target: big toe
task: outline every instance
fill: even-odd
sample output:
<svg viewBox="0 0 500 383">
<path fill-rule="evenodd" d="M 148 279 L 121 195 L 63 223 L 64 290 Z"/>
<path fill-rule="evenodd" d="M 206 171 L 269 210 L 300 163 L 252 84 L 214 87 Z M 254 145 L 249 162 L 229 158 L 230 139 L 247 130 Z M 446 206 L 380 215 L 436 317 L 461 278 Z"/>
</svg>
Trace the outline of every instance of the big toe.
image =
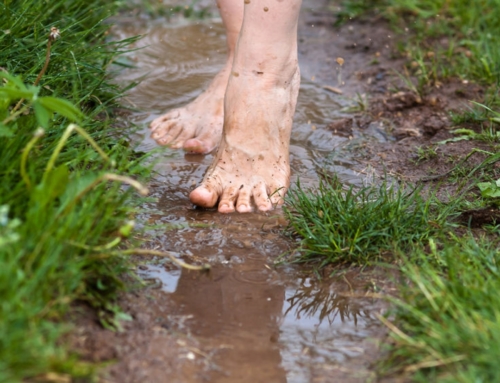
<svg viewBox="0 0 500 383">
<path fill-rule="evenodd" d="M 193 138 L 185 141 L 183 147 L 183 149 L 187 152 L 191 153 L 206 154 L 212 151 L 212 150 L 216 147 L 198 139 Z"/>
<path fill-rule="evenodd" d="M 205 208 L 210 208 L 215 206 L 217 202 L 219 196 L 215 192 L 202 185 L 197 188 L 190 193 L 189 198 L 192 203 L 198 206 Z"/>
</svg>

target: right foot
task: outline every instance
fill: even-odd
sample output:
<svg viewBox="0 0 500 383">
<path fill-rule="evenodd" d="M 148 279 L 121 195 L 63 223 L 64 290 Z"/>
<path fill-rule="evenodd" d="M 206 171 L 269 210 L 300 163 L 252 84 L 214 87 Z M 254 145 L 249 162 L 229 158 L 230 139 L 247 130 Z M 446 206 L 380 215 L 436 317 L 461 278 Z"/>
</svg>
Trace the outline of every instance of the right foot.
<svg viewBox="0 0 500 383">
<path fill-rule="evenodd" d="M 209 153 L 217 147 L 221 139 L 223 123 L 224 97 L 230 71 L 230 64 L 227 64 L 214 79 L 207 90 L 198 96 L 193 102 L 182 108 L 175 109 L 153 120 L 150 125 L 151 132 L 151 136 L 158 144 L 169 146 L 175 149 L 183 148 L 187 152 L 203 154 Z"/>
</svg>

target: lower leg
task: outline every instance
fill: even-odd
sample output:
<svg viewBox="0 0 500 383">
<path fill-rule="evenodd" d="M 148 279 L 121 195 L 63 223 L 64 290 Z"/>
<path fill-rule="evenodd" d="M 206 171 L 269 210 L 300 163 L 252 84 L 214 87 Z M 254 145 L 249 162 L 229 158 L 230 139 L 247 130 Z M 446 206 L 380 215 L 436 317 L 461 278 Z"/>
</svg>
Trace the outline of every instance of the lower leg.
<svg viewBox="0 0 500 383">
<path fill-rule="evenodd" d="M 225 27 L 227 40 L 228 54 L 225 66 L 217 75 L 206 90 L 193 101 L 185 107 L 172 110 L 156 119 L 150 124 L 151 136 L 161 145 L 167 145 L 173 148 L 183 148 L 187 151 L 197 153 L 207 153 L 211 151 L 219 144 L 222 132 L 223 120 L 223 107 L 224 95 L 230 73 L 237 41 L 242 24 L 243 14 L 243 1 L 225 0 L 216 0 Z"/>
<path fill-rule="evenodd" d="M 214 207 L 219 200 L 218 208 L 220 212 L 247 212 L 252 210 L 252 200 L 259 210 L 265 211 L 272 209 L 273 205 L 282 203 L 284 195 L 289 185 L 289 145 L 290 135 L 300 79 L 297 58 L 297 30 L 298 16 L 301 0 L 278 1 L 271 5 L 264 0 L 245 1 L 244 19 L 225 96 L 224 124 L 222 139 L 216 156 L 201 185 L 190 194 L 191 202 L 203 207 Z"/>
</svg>

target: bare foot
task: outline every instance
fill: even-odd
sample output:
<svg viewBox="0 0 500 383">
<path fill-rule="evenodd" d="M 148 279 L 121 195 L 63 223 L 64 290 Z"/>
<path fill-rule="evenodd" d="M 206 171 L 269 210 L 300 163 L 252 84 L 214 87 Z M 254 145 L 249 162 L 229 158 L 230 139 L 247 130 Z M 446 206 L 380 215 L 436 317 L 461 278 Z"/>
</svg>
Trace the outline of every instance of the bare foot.
<svg viewBox="0 0 500 383">
<path fill-rule="evenodd" d="M 229 62 L 224 69 L 215 77 L 207 90 L 201 94 L 192 102 L 185 107 L 172 110 L 151 122 L 150 126 L 151 132 L 151 136 L 159 145 L 166 145 L 176 149 L 182 148 L 187 152 L 204 154 L 210 152 L 218 146 L 222 135 L 224 94 L 226 89 L 231 64 Z"/>
<path fill-rule="evenodd" d="M 288 61 L 287 69 L 278 75 L 271 70 L 269 74 L 257 71 L 239 73 L 233 72 L 226 92 L 224 131 L 218 152 L 201 185 L 189 194 L 191 202 L 202 207 L 213 207 L 218 203 L 218 212 L 227 213 L 237 211 L 242 213 L 253 211 L 253 204 L 261 211 L 267 211 L 284 202 L 283 198 L 289 186 L 290 178 L 289 155 L 289 143 L 293 117 L 300 81 L 300 77 L 296 57 Z"/>
</svg>

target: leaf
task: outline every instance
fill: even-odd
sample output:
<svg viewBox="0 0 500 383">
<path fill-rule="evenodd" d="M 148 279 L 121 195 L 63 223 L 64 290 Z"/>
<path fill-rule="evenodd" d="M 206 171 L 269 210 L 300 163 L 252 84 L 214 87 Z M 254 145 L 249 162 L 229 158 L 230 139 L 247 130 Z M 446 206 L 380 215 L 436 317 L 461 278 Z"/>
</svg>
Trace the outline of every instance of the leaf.
<svg viewBox="0 0 500 383">
<path fill-rule="evenodd" d="M 79 122 L 83 116 L 83 114 L 78 108 L 68 101 L 63 99 L 49 96 L 39 98 L 36 100 L 47 109 L 57 113 L 75 122 Z"/>
<path fill-rule="evenodd" d="M 37 204 L 41 207 L 43 207 L 47 205 L 63 194 L 68 188 L 69 170 L 66 165 L 62 165 L 50 171 L 44 182 L 36 186 L 35 191 L 32 195 L 33 202 Z"/>
<path fill-rule="evenodd" d="M 481 182 L 477 184 L 477 185 L 481 192 L 482 197 L 485 198 L 500 198 L 500 179 L 497 179 L 499 180 L 488 182 Z"/>
<path fill-rule="evenodd" d="M 0 137 L 5 137 L 9 138 L 14 136 L 14 132 L 12 128 L 7 126 L 7 125 L 2 124 L 2 122 L 0 122 Z"/>
<path fill-rule="evenodd" d="M 60 196 L 66 189 L 68 185 L 69 173 L 69 168 L 65 165 L 60 165 L 60 166 L 51 171 L 49 175 L 46 179 L 48 190 L 54 198 Z"/>
<path fill-rule="evenodd" d="M 37 99 L 33 104 L 35 115 L 39 125 L 44 128 L 47 128 L 48 126 L 49 121 L 52 116 L 52 113 L 48 110 L 40 103 L 39 103 Z"/>
<path fill-rule="evenodd" d="M 464 135 L 472 137 L 476 136 L 477 134 L 472 130 L 471 129 L 459 128 L 460 129 L 456 129 L 450 132 L 453 134 L 457 134 Z"/>
<path fill-rule="evenodd" d="M 469 136 L 458 136 L 460 137 L 456 137 L 452 138 L 437 142 L 436 144 L 438 145 L 442 145 L 447 143 L 450 142 L 456 142 L 465 140 L 469 140 L 472 138 Z"/>
<path fill-rule="evenodd" d="M 79 198 L 83 197 L 82 193 L 88 189 L 97 179 L 101 177 L 102 173 L 96 172 L 89 172 L 81 173 L 77 171 L 73 171 L 70 178 L 66 189 L 64 193 L 61 197 L 60 211 L 63 211 L 67 206 L 79 201 Z"/>
<path fill-rule="evenodd" d="M 27 89 L 20 77 L 10 75 L 10 74 L 6 72 L 0 71 L 0 79 L 3 78 L 7 79 L 9 82 L 16 86 L 17 86 L 18 89 L 25 91 L 27 91 Z"/>
<path fill-rule="evenodd" d="M 4 88 L 0 88 L 0 96 L 9 98 L 10 100 L 15 99 L 22 99 L 22 98 L 30 100 L 34 98 L 35 94 L 32 92 L 21 90 L 15 88 L 3 87 Z"/>
</svg>

